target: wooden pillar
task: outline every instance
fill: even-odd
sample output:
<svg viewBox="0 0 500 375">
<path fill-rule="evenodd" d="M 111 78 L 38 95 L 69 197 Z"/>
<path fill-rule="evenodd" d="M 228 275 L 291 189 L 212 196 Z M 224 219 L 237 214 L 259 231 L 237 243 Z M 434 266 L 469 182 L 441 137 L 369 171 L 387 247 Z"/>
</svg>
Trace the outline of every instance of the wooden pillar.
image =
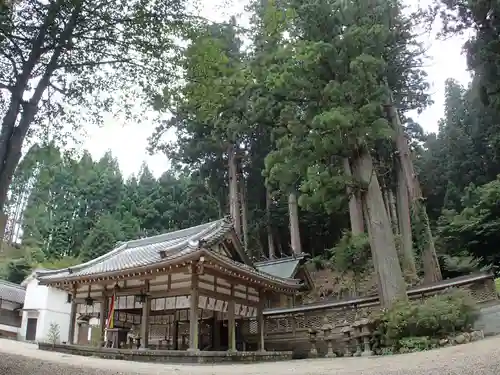
<svg viewBox="0 0 500 375">
<path fill-rule="evenodd" d="M 231 351 L 236 351 L 236 335 L 235 314 L 235 303 L 233 298 L 234 296 L 234 285 L 231 285 L 231 299 L 228 303 L 228 350 Z"/>
<path fill-rule="evenodd" d="M 213 350 L 217 350 L 216 351 L 220 350 L 221 340 L 221 330 L 220 321 L 218 320 L 218 316 L 217 312 L 214 312 L 214 320 L 212 329 L 213 341 Z"/>
<path fill-rule="evenodd" d="M 265 323 L 264 318 L 263 311 L 265 307 L 266 297 L 266 295 L 264 291 L 260 290 L 259 293 L 259 305 L 257 311 L 258 336 L 258 350 L 261 351 L 265 351 L 265 345 L 264 341 L 265 333 Z"/>
<path fill-rule="evenodd" d="M 73 284 L 71 295 L 71 299 L 70 320 L 69 332 L 68 343 L 70 344 L 74 344 L 75 329 L 76 321 L 77 306 L 76 301 L 76 292 L 77 288 L 76 284 Z"/>
<path fill-rule="evenodd" d="M 178 350 L 178 328 L 177 311 L 175 311 L 174 314 L 174 319 L 172 333 L 172 341 L 173 339 L 172 345 L 172 349 L 174 350 Z"/>
<path fill-rule="evenodd" d="M 142 305 L 141 330 L 141 348 L 147 349 L 149 342 L 149 320 L 151 301 L 149 296 L 146 296 L 144 301 Z M 145 295 L 149 290 L 149 280 L 145 280 Z"/>
<path fill-rule="evenodd" d="M 105 338 L 105 332 L 107 313 L 107 305 L 108 301 L 107 297 L 103 294 L 103 297 L 100 303 L 100 314 L 99 318 L 100 332 L 100 338 L 99 347 L 103 347 L 105 343 L 104 344 Z"/>
<path fill-rule="evenodd" d="M 198 275 L 195 268 L 193 268 L 191 278 L 191 284 L 190 307 L 190 319 L 189 317 L 190 325 L 189 351 L 195 351 L 199 350 L 198 344 L 199 340 L 199 332 L 198 328 L 199 324 L 198 309 L 199 300 L 198 281 Z"/>
</svg>

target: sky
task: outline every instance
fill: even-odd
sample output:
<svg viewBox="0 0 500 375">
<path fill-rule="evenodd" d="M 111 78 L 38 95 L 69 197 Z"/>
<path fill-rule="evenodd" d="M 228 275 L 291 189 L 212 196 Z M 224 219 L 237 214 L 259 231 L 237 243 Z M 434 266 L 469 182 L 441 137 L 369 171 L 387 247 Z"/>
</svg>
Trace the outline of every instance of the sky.
<svg viewBox="0 0 500 375">
<path fill-rule="evenodd" d="M 108 149 L 118 159 L 122 172 L 127 177 L 138 172 L 143 162 L 147 163 L 149 167 L 156 176 L 160 176 L 169 166 L 169 162 L 166 156 L 159 154 L 150 156 L 147 152 L 148 140 L 154 129 L 154 125 L 130 123 L 109 118 L 101 128 L 88 128 L 86 138 L 82 145 L 82 149 L 87 149 L 96 158 L 100 158 Z M 425 65 L 425 69 L 428 74 L 428 80 L 431 86 L 430 90 L 434 104 L 420 114 L 414 113 L 409 115 L 428 132 L 436 132 L 438 128 L 438 122 L 443 113 L 444 93 L 444 84 L 446 79 L 452 78 L 464 84 L 470 82 L 470 76 L 466 68 L 466 60 L 462 53 L 462 47 L 467 37 L 456 37 L 445 40 L 436 40 L 435 32 L 421 36 L 422 41 L 428 49 L 428 59 Z M 208 19 L 215 21 L 226 21 L 230 15 L 242 15 L 240 19 L 243 24 L 246 18 L 242 14 L 247 0 L 201 0 L 202 4 L 201 14 Z M 429 5 L 432 0 L 421 0 L 417 2 L 422 6 Z M 407 0 L 409 4 L 416 4 L 416 0 Z M 440 25 L 435 25 L 437 30 Z"/>
</svg>

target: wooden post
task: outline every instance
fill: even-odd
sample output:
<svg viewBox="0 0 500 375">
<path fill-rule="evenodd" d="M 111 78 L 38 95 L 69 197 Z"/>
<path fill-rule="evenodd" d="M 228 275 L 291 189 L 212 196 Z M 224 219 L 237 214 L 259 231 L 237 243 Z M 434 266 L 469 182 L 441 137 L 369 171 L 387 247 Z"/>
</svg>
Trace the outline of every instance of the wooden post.
<svg viewBox="0 0 500 375">
<path fill-rule="evenodd" d="M 258 335 L 258 350 L 261 351 L 265 351 L 265 345 L 264 341 L 265 331 L 265 323 L 264 319 L 263 312 L 265 305 L 265 300 L 266 296 L 264 291 L 260 289 L 259 294 L 259 306 L 257 310 Z"/>
<path fill-rule="evenodd" d="M 199 299 L 198 282 L 198 277 L 197 270 L 193 268 L 191 278 L 190 313 L 190 319 L 189 317 L 190 325 L 189 351 L 199 351 L 198 343 L 199 339 L 198 326 L 199 325 L 198 318 L 198 303 Z"/>
<path fill-rule="evenodd" d="M 236 351 L 236 335 L 235 314 L 235 303 L 233 298 L 234 296 L 234 285 L 231 285 L 231 299 L 228 303 L 228 350 L 231 351 Z"/>
<path fill-rule="evenodd" d="M 99 319 L 100 331 L 100 338 L 99 347 L 103 347 L 104 346 L 105 334 L 106 321 L 107 315 L 106 310 L 107 312 L 107 302 L 108 302 L 107 298 L 103 293 L 103 296 L 100 307 L 100 315 Z"/>
<path fill-rule="evenodd" d="M 70 320 L 69 333 L 68 342 L 70 345 L 74 344 L 75 329 L 76 321 L 77 306 L 76 303 L 76 296 L 77 288 L 76 284 L 73 284 L 71 295 L 71 301 Z"/>
<path fill-rule="evenodd" d="M 150 297 L 146 296 L 144 301 L 142 305 L 141 330 L 141 348 L 147 349 L 149 342 L 149 326 L 150 304 Z M 149 292 L 149 280 L 145 280 L 145 293 Z"/>
<path fill-rule="evenodd" d="M 214 321 L 212 329 L 213 341 L 213 349 L 217 351 L 220 350 L 221 336 L 221 332 L 220 321 L 218 320 L 218 316 L 217 312 L 214 312 Z"/>
<path fill-rule="evenodd" d="M 178 327 L 179 323 L 177 317 L 177 311 L 174 311 L 174 318 L 172 334 L 172 341 L 173 339 L 172 346 L 173 350 L 178 350 Z"/>
</svg>

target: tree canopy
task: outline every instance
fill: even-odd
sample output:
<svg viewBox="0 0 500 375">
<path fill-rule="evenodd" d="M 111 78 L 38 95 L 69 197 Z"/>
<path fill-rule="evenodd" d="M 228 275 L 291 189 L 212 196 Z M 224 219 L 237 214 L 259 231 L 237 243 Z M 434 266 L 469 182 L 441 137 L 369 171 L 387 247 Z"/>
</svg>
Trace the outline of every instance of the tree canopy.
<svg viewBox="0 0 500 375">
<path fill-rule="evenodd" d="M 52 267 L 92 259 L 111 250 L 118 242 L 200 224 L 230 214 L 246 250 L 256 260 L 306 252 L 314 258 L 313 265 L 330 268 L 342 278 L 352 278 L 354 295 L 379 290 L 384 305 L 405 296 L 406 286 L 436 281 L 500 263 L 494 245 L 497 235 L 499 180 L 499 139 L 498 46 L 499 34 L 494 15 L 500 11 L 497 2 L 436 1 L 434 9 L 409 12 L 400 1 L 252 0 L 247 10 L 251 26 L 241 27 L 234 16 L 219 24 L 189 15 L 182 0 L 91 3 L 83 0 L 42 3 L 27 0 L 11 8 L 1 20 L 0 45 L 6 47 L 0 57 L 1 107 L 4 125 L 0 134 L 0 151 L 6 154 L 0 174 L 0 205 L 9 218 L 4 241 L 21 244 L 18 256 L 4 261 L 4 274 L 14 281 L 34 266 Z M 79 154 L 60 146 L 67 125 L 86 123 L 88 116 L 73 117 L 75 108 L 86 108 L 86 116 L 112 109 L 110 87 L 127 97 L 142 98 L 168 119 L 159 123 L 150 140 L 150 152 L 166 153 L 173 165 L 157 179 L 146 164 L 133 176 L 125 178 L 111 152 L 96 160 L 87 152 Z M 444 111 L 437 133 L 428 133 L 408 115 L 410 110 L 424 110 L 431 101 L 426 73 L 422 63 L 426 55 L 415 31 L 437 14 L 444 20 L 442 35 L 469 30 L 473 35 L 465 47 L 473 79 L 468 86 L 447 79 Z M 36 133 L 51 126 L 55 138 L 36 138 Z M 23 140 L 30 135 L 30 148 L 19 160 Z M 129 111 L 126 99 L 121 110 Z M 37 14 L 29 23 L 27 16 Z"/>
</svg>

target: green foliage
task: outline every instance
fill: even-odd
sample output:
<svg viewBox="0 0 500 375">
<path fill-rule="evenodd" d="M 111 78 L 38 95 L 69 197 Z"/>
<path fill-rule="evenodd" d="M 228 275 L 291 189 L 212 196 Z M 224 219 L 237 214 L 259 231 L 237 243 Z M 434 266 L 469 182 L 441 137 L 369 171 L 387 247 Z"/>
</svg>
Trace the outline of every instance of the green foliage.
<svg viewBox="0 0 500 375">
<path fill-rule="evenodd" d="M 368 236 L 364 234 L 353 236 L 351 232 L 345 232 L 337 245 L 328 252 L 331 254 L 330 262 L 336 271 L 343 273 L 351 271 L 358 277 L 364 272 L 366 271 L 370 264 L 371 254 L 370 246 Z"/>
<path fill-rule="evenodd" d="M 124 182 L 116 160 L 109 153 L 95 161 L 85 152 L 80 159 L 61 152 L 55 145 L 30 149 L 17 171 L 15 180 L 16 192 L 8 207 L 16 223 L 13 231 L 8 233 L 11 241 L 18 241 L 21 233 L 15 233 L 18 225 L 22 230 L 22 249 L 16 253 L 11 251 L 4 264 L 14 259 L 5 269 L 9 279 L 21 280 L 33 267 L 50 268 L 64 268 L 101 255 L 113 249 L 118 242 L 167 231 L 189 227 L 213 220 L 219 217 L 218 203 L 211 198 L 203 179 L 183 174 L 166 173 L 157 180 L 145 165 L 137 176 Z"/>
<path fill-rule="evenodd" d="M 20 259 L 14 259 L 3 265 L 0 276 L 6 280 L 14 283 L 19 284 L 28 276 L 32 269 L 32 265 L 27 259 L 22 258 Z"/>
<path fill-rule="evenodd" d="M 498 243 L 500 226 L 498 202 L 500 198 L 500 176 L 498 178 L 482 186 L 476 187 L 469 190 L 468 195 L 464 201 L 464 208 L 460 213 L 450 212 L 446 212 L 440 220 L 438 224 L 438 228 L 439 244 L 443 252 L 451 256 L 469 255 L 474 257 L 480 262 L 481 266 L 487 266 L 491 264 L 497 267 L 500 263 L 496 244 Z"/>
<path fill-rule="evenodd" d="M 409 338 L 424 337 L 433 339 L 446 337 L 455 333 L 470 329 L 479 316 L 479 309 L 468 294 L 461 290 L 449 290 L 441 294 L 431 297 L 423 301 L 403 301 L 395 303 L 390 309 L 383 311 L 378 320 L 378 330 L 382 335 L 383 346 L 393 346 L 398 348 L 404 343 L 408 344 Z M 423 345 L 422 340 L 419 345 Z"/>
<path fill-rule="evenodd" d="M 455 277 L 467 275 L 479 271 L 491 271 L 492 265 L 482 266 L 483 260 L 480 258 L 476 258 L 466 253 L 460 255 L 451 256 L 447 254 L 442 255 L 441 260 L 443 264 L 443 268 L 447 276 Z"/>
<path fill-rule="evenodd" d="M 130 116 L 139 110 L 137 103 L 141 101 L 144 110 L 157 86 L 171 80 L 173 64 L 178 48 L 177 44 L 193 23 L 187 24 L 188 14 L 185 1 L 181 0 L 102 0 L 52 1 L 47 3 L 31 0 L 16 0 L 7 14 L 1 16 L 0 41 L 2 71 L 0 75 L 0 111 L 2 122 L 0 152 L 0 209 L 4 208 L 10 183 L 21 156 L 23 143 L 35 136 L 46 141 L 56 140 L 65 143 L 82 124 L 93 122 L 101 123 L 105 112 L 121 113 Z"/>
<path fill-rule="evenodd" d="M 71 267 L 79 264 L 82 263 L 82 259 L 76 258 L 66 256 L 58 259 L 50 259 L 42 261 L 42 262 L 35 265 L 34 268 L 49 269 L 47 270 L 54 269 L 62 269 Z"/>
<path fill-rule="evenodd" d="M 427 350 L 436 347 L 437 343 L 428 336 L 418 336 L 414 337 L 406 337 L 399 340 L 398 344 L 400 353 L 417 352 Z"/>
</svg>

